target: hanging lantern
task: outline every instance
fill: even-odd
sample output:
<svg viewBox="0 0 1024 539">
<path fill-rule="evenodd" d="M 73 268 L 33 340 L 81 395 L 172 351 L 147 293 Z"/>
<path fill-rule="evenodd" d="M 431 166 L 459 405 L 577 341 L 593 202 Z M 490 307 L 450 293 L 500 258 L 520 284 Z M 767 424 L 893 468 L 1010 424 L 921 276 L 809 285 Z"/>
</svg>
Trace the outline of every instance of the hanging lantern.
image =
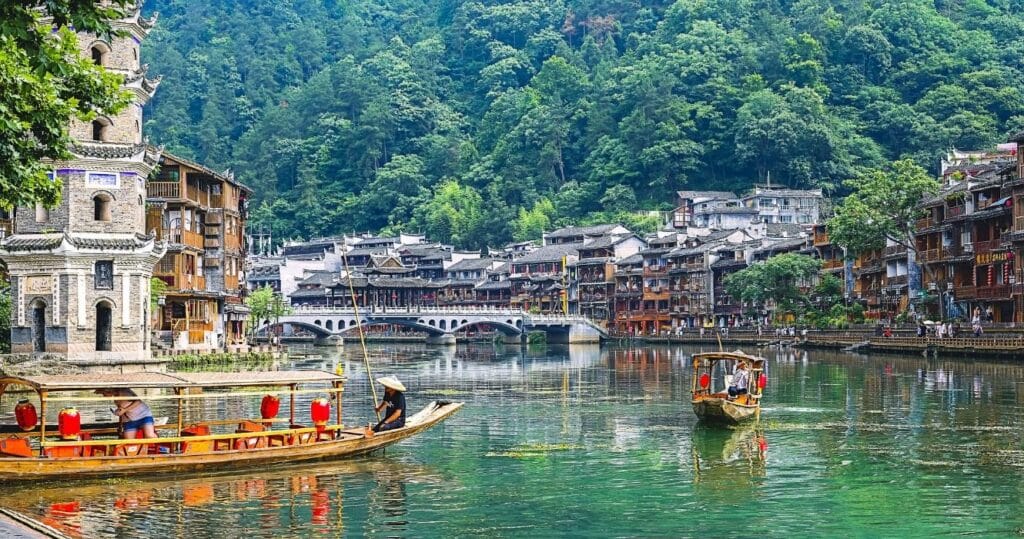
<svg viewBox="0 0 1024 539">
<path fill-rule="evenodd" d="M 311 418 L 315 426 L 323 426 L 328 422 L 330 415 L 330 402 L 325 398 L 321 397 L 313 400 L 311 404 Z"/>
<path fill-rule="evenodd" d="M 265 395 L 262 400 L 260 408 L 262 420 L 271 420 L 277 416 L 280 408 L 280 399 L 274 395 Z"/>
<path fill-rule="evenodd" d="M 709 374 L 705 373 L 700 376 L 699 380 L 700 386 L 701 388 L 706 389 L 709 387 L 710 383 L 710 378 Z"/>
<path fill-rule="evenodd" d="M 35 407 L 28 399 L 22 399 L 17 404 L 15 408 L 15 414 L 18 426 L 24 431 L 30 431 L 34 429 L 38 422 L 38 415 Z"/>
<path fill-rule="evenodd" d="M 766 387 L 767 383 L 767 375 L 765 374 L 761 374 L 758 379 L 758 380 L 757 384 L 759 389 L 762 390 Z"/>
<path fill-rule="evenodd" d="M 81 417 L 77 409 L 70 407 L 61 410 L 58 416 L 58 429 L 60 436 L 63 440 L 76 440 L 81 430 Z"/>
<path fill-rule="evenodd" d="M 994 268 L 993 264 L 988 266 L 987 281 L 987 285 L 991 287 L 994 283 Z"/>
</svg>

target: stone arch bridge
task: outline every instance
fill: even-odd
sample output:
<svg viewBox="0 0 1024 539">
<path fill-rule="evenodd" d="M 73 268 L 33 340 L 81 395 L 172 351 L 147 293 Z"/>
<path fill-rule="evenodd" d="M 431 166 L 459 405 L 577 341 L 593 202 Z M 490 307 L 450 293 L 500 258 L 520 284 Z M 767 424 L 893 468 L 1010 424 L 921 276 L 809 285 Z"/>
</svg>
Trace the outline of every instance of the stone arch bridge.
<svg viewBox="0 0 1024 539">
<path fill-rule="evenodd" d="M 523 335 L 531 331 L 544 331 L 548 337 L 548 342 L 559 343 L 598 343 L 607 336 L 606 331 L 585 317 L 573 315 L 538 315 L 512 309 L 474 308 L 445 308 L 412 307 L 383 309 L 360 308 L 358 314 L 358 324 L 362 326 L 389 324 L 407 327 L 425 333 L 429 344 L 455 344 L 455 332 L 475 327 L 486 326 L 493 328 L 502 334 L 507 342 L 521 342 Z M 264 334 L 268 328 L 278 325 L 295 329 L 301 328 L 315 334 L 318 342 L 327 343 L 344 336 L 354 335 L 357 325 L 357 314 L 353 308 L 321 307 L 295 307 L 291 313 L 278 319 L 260 321 L 257 330 L 257 334 Z"/>
</svg>

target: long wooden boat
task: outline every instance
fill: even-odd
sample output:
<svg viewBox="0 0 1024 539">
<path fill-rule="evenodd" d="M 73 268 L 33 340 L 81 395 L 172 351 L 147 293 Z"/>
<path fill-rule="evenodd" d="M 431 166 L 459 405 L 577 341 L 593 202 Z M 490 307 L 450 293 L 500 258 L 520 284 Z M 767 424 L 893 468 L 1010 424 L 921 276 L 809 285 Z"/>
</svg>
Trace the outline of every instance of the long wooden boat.
<svg viewBox="0 0 1024 539">
<path fill-rule="evenodd" d="M 700 420 L 710 423 L 737 424 L 759 416 L 761 399 L 767 379 L 764 372 L 765 358 L 748 355 L 742 352 L 715 352 L 694 354 L 692 358 L 693 372 L 691 394 L 691 401 L 694 412 Z M 715 388 L 715 366 L 724 361 L 728 365 L 734 366 L 740 362 L 750 371 L 747 394 L 730 397 L 726 387 Z"/>
<path fill-rule="evenodd" d="M 149 373 L 14 377 L 0 378 L 0 397 L 10 386 L 24 386 L 37 393 L 39 400 L 38 425 L 25 432 L 0 436 L 0 481 L 91 478 L 129 475 L 219 471 L 224 469 L 342 458 L 372 452 L 426 430 L 459 410 L 463 404 L 436 400 L 408 418 L 404 427 L 367 436 L 364 429 L 342 425 L 341 395 L 345 378 L 323 371 L 277 371 L 260 373 Z M 108 403 L 126 397 L 80 396 L 84 391 L 122 388 L 164 390 L 164 394 L 144 395 L 145 402 L 166 399 L 177 401 L 178 419 L 158 428 L 159 439 L 118 439 L 115 424 L 85 425 L 73 439 L 61 439 L 47 418 L 50 401 Z M 201 420 L 184 423 L 186 400 L 255 396 L 288 396 L 290 407 L 288 419 L 272 417 Z M 309 394 L 321 397 L 321 410 L 333 400 L 336 413 L 333 422 L 320 420 L 314 426 L 297 423 L 296 395 Z"/>
</svg>

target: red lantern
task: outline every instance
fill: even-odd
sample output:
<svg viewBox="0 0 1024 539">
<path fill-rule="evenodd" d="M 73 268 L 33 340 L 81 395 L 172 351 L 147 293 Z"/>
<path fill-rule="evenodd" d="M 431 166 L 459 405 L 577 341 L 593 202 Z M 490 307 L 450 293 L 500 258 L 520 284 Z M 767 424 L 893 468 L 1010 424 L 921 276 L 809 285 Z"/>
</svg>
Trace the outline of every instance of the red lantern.
<svg viewBox="0 0 1024 539">
<path fill-rule="evenodd" d="M 762 390 L 766 387 L 767 381 L 767 375 L 765 374 L 761 374 L 763 375 L 759 376 L 757 384 L 759 389 Z"/>
<path fill-rule="evenodd" d="M 706 373 L 705 373 L 700 376 L 699 381 L 700 387 L 704 389 L 708 388 L 710 384 L 710 376 Z"/>
<path fill-rule="evenodd" d="M 15 407 L 15 414 L 18 426 L 24 431 L 30 431 L 34 429 L 38 422 L 38 415 L 34 405 L 26 399 L 21 399 Z"/>
<path fill-rule="evenodd" d="M 70 407 L 61 410 L 58 416 L 58 430 L 61 438 L 65 440 L 73 440 L 77 439 L 81 429 L 81 417 L 77 409 Z"/>
<path fill-rule="evenodd" d="M 278 415 L 280 407 L 280 399 L 274 395 L 265 395 L 262 400 L 260 411 L 262 419 L 267 420 L 273 419 Z"/>
<path fill-rule="evenodd" d="M 330 402 L 325 398 L 320 397 L 313 400 L 311 404 L 311 418 L 315 426 L 322 426 L 328 422 L 330 415 Z"/>
</svg>

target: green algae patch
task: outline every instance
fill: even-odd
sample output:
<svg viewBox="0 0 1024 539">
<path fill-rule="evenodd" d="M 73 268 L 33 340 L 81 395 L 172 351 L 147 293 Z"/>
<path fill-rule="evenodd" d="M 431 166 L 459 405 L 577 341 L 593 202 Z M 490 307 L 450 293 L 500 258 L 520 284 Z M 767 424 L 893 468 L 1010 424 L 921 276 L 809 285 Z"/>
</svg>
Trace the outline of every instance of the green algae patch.
<svg viewBox="0 0 1024 539">
<path fill-rule="evenodd" d="M 542 458 L 553 452 L 566 451 L 581 449 L 582 446 L 571 444 L 527 444 L 514 447 L 507 451 L 488 452 L 484 456 L 491 457 L 499 457 L 523 459 L 536 458 Z"/>
</svg>

